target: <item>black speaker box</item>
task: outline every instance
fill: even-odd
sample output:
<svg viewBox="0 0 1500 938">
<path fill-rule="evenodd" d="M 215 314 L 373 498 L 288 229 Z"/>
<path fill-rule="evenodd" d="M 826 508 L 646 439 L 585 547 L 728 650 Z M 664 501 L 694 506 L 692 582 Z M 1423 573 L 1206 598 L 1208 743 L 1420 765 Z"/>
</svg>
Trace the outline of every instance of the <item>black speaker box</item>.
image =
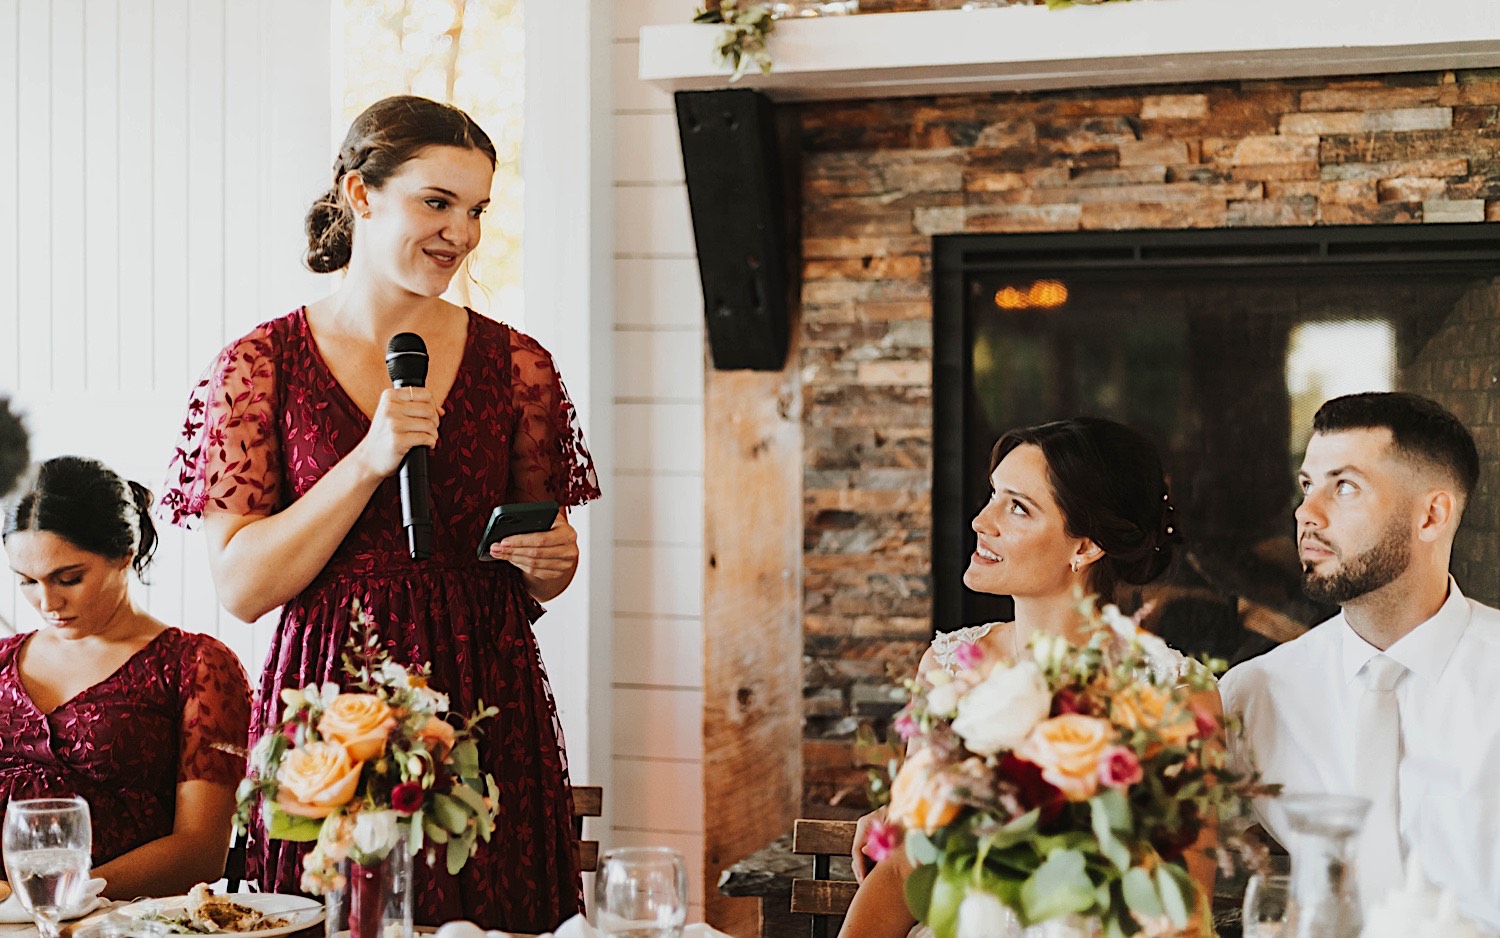
<svg viewBox="0 0 1500 938">
<path fill-rule="evenodd" d="M 777 120 L 769 98 L 750 89 L 676 93 L 675 101 L 712 358 L 715 369 L 782 370 L 787 359 L 794 262 L 788 247 L 796 241 L 789 221 L 796 213 L 787 199 Z"/>
</svg>

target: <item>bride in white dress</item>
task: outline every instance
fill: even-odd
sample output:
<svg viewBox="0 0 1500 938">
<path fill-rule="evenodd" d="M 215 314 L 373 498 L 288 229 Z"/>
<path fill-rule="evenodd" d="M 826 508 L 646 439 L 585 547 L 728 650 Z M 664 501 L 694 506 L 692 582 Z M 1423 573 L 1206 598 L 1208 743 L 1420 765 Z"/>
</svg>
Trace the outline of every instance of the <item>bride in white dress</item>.
<svg viewBox="0 0 1500 938">
<path fill-rule="evenodd" d="M 1084 639 L 1076 598 L 1079 590 L 1109 599 L 1119 583 L 1145 585 L 1167 570 L 1177 536 L 1168 489 L 1156 449 L 1141 433 L 1111 420 L 1078 418 L 1007 432 L 996 444 L 990 463 L 991 498 L 971 522 L 978 539 L 963 580 L 972 590 L 1013 597 L 1016 620 L 969 627 L 937 636 L 922 659 L 919 674 L 936 667 L 955 670 L 955 654 L 962 644 L 973 644 L 987 661 L 1017 661 L 1035 633 L 1057 634 L 1076 642 Z M 855 872 L 861 884 L 840 932 L 841 938 L 931 938 L 931 931 L 916 924 L 905 903 L 902 885 L 909 870 L 902 850 L 874 867 L 862 852 L 868 823 L 879 813 L 862 818 L 854 850 Z M 1189 857 L 1194 876 L 1212 883 L 1212 863 L 1204 857 Z M 1031 938 L 1065 933 L 1044 927 L 1011 932 Z M 1178 667 L 1185 659 L 1170 651 L 1163 666 Z"/>
</svg>

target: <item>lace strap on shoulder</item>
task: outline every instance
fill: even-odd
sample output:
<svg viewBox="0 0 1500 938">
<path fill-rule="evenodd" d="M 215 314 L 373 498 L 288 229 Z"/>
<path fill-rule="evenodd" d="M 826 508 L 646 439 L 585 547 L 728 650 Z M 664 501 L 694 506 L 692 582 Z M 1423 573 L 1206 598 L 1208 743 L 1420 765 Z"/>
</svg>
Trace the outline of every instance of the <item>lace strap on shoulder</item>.
<svg viewBox="0 0 1500 938">
<path fill-rule="evenodd" d="M 935 661 L 943 668 L 951 673 L 956 672 L 957 668 L 955 657 L 957 649 L 960 645 L 977 642 L 991 631 L 997 623 L 986 623 L 981 625 L 969 626 L 935 636 L 931 645 Z"/>
</svg>

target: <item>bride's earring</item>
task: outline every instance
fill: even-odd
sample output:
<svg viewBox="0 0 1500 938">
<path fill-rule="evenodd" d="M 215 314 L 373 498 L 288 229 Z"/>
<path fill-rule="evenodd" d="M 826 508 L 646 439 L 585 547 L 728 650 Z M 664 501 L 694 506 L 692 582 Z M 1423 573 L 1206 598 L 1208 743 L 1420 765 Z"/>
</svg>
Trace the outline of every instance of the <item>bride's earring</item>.
<svg viewBox="0 0 1500 938">
<path fill-rule="evenodd" d="M 1078 573 L 1081 568 L 1081 561 L 1075 557 L 1070 563 L 1070 568 L 1073 573 Z"/>
</svg>

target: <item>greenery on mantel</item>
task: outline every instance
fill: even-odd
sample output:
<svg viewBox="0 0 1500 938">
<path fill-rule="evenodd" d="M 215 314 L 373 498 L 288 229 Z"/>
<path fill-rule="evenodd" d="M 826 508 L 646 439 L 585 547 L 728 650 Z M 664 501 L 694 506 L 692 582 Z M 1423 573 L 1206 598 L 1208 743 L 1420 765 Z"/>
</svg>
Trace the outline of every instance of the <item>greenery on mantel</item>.
<svg viewBox="0 0 1500 938">
<path fill-rule="evenodd" d="M 770 75 L 774 66 L 767 42 L 775 27 L 776 18 L 772 14 L 771 4 L 766 2 L 743 2 L 739 0 L 706 0 L 706 6 L 696 12 L 693 22 L 701 24 L 720 24 L 725 27 L 719 34 L 714 50 L 715 65 L 732 67 L 731 81 L 739 80 L 753 62 L 762 75 Z M 1076 5 L 1099 5 L 1128 0 L 1043 0 L 1049 9 L 1059 9 Z M 1022 1 L 1014 5 L 1041 5 L 1042 0 Z"/>
<path fill-rule="evenodd" d="M 711 5 L 697 12 L 694 23 L 724 24 L 714 50 L 715 64 L 733 67 L 732 81 L 737 80 L 753 62 L 764 76 L 772 72 L 772 59 L 767 46 L 767 39 L 774 30 L 775 22 L 769 3 L 757 2 L 741 3 L 737 0 L 720 0 L 716 6 Z"/>
</svg>

